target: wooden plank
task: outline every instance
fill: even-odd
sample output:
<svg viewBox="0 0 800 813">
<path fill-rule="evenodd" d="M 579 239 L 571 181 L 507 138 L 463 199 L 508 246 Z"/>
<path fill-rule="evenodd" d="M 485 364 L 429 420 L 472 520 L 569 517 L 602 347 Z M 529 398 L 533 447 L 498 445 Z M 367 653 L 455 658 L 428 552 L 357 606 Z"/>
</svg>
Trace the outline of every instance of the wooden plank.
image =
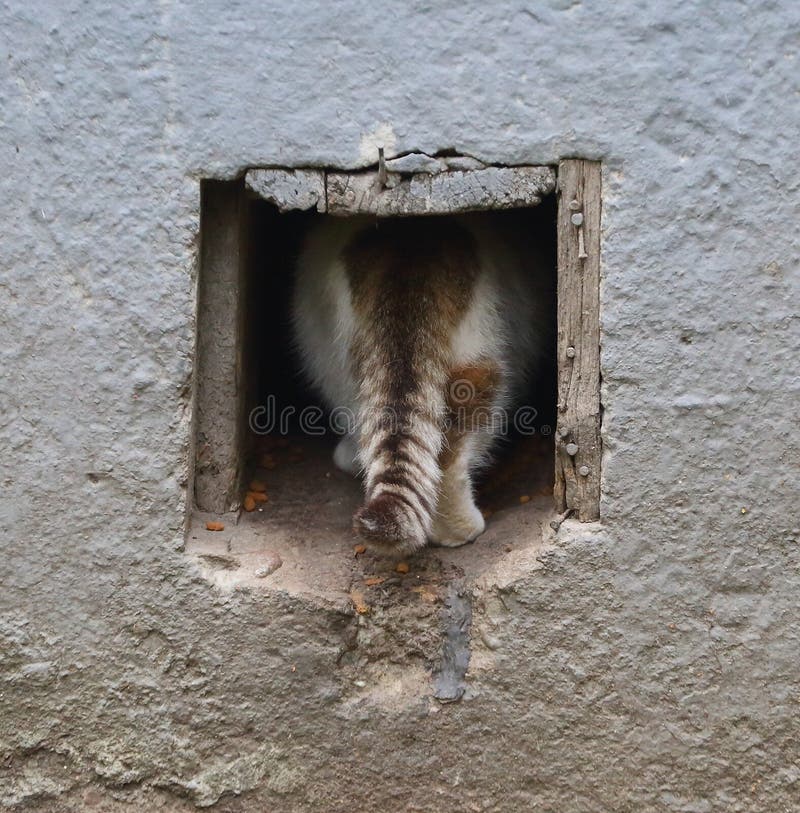
<svg viewBox="0 0 800 813">
<path fill-rule="evenodd" d="M 195 420 L 194 495 L 197 507 L 204 511 L 220 513 L 237 508 L 241 475 L 244 422 L 244 394 L 243 367 L 245 239 L 248 209 L 241 182 L 205 181 L 202 186 L 200 275 L 198 289 Z"/>
<path fill-rule="evenodd" d="M 600 517 L 601 445 L 599 294 L 601 199 L 601 168 L 599 163 L 576 158 L 560 162 L 558 173 L 559 202 L 558 207 L 558 411 L 556 438 L 556 468 L 555 489 L 556 511 L 563 512 L 571 508 L 573 515 L 582 521 L 596 520 Z"/>
<path fill-rule="evenodd" d="M 282 211 L 315 209 L 320 212 L 325 212 L 325 174 L 323 170 L 311 169 L 298 169 L 261 168 L 248 170 L 245 176 L 245 186 L 249 194 L 261 198 L 274 205 Z"/>
<path fill-rule="evenodd" d="M 490 167 L 468 171 L 448 171 L 435 174 L 416 174 L 405 176 L 389 173 L 387 187 L 380 185 L 377 172 L 349 173 L 327 172 L 327 209 L 330 214 L 341 215 L 368 214 L 381 216 L 429 215 L 474 211 L 518 208 L 538 204 L 543 196 L 555 189 L 555 171 L 549 166 L 532 166 L 528 167 Z"/>
</svg>

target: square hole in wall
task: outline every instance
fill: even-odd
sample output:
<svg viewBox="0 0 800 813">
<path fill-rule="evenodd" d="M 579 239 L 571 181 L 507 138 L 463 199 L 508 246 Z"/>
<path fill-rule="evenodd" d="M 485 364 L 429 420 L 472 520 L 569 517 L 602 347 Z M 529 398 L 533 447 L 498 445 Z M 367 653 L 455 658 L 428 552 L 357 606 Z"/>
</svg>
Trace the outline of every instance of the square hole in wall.
<svg viewBox="0 0 800 813">
<path fill-rule="evenodd" d="M 360 482 L 333 466 L 332 454 L 339 435 L 318 395 L 306 384 L 292 339 L 290 307 L 294 266 L 306 235 L 320 218 L 349 216 L 414 216 L 415 206 L 448 207 L 446 190 L 428 183 L 414 193 L 425 201 L 402 199 L 403 187 L 416 179 L 402 178 L 397 187 L 382 189 L 374 173 L 331 177 L 277 170 L 244 182 L 207 182 L 203 185 L 201 274 L 199 287 L 194 516 L 187 537 L 187 551 L 198 556 L 219 583 L 254 582 L 266 576 L 290 591 L 334 594 L 352 579 L 353 548 L 359 541 L 352 532 L 352 515 L 364 499 Z M 580 172 L 560 205 L 553 189 L 524 190 L 509 204 L 517 175 L 494 189 L 500 211 L 473 211 L 463 217 L 498 220 L 531 243 L 531 273 L 547 280 L 543 348 L 520 408 L 509 423 L 509 433 L 496 444 L 492 463 L 477 476 L 477 502 L 487 519 L 487 531 L 473 544 L 457 549 L 435 549 L 429 553 L 479 573 L 513 551 L 541 544 L 542 530 L 558 511 L 578 513 L 577 502 L 591 479 L 581 473 L 592 455 L 585 426 L 572 425 L 576 383 L 573 366 L 583 350 L 580 312 L 571 323 L 575 284 L 584 284 L 587 247 L 595 237 L 585 227 L 587 188 Z M 363 182 L 385 195 L 379 212 L 364 194 Z M 482 201 L 473 194 L 466 208 L 493 210 L 492 200 Z M 223 531 L 207 530 L 208 522 L 223 525 Z M 328 197 L 338 181 L 339 201 Z M 580 458 L 575 447 L 582 437 L 584 444 Z M 450 176 L 460 184 L 467 173 Z M 564 266 L 573 265 L 573 281 Z M 597 423 L 599 431 L 599 366 Z M 429 212 L 428 218 L 449 216 Z"/>
</svg>

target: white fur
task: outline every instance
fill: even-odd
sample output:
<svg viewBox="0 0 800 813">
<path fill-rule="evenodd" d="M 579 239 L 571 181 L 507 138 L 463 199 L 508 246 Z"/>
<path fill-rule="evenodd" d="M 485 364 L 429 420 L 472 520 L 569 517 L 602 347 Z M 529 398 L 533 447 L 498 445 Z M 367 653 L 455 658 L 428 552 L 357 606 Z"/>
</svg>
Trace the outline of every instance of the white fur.
<svg viewBox="0 0 800 813">
<path fill-rule="evenodd" d="M 301 352 L 306 373 L 331 406 L 356 411 L 358 387 L 351 374 L 349 351 L 355 328 L 355 321 L 345 269 L 339 257 L 347 242 L 363 223 L 359 218 L 325 218 L 309 234 L 297 265 L 293 303 L 293 322 L 296 342 Z"/>
</svg>

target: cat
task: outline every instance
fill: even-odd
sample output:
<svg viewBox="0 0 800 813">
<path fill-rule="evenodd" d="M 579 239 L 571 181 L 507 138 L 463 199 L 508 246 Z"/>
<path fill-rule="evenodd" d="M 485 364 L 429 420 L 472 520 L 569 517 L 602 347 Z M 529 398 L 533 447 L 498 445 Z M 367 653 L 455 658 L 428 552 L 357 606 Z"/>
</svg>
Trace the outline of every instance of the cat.
<svg viewBox="0 0 800 813">
<path fill-rule="evenodd" d="M 455 547 L 474 540 L 485 530 L 485 520 L 473 497 L 473 475 L 486 463 L 498 429 L 498 417 L 508 413 L 524 391 L 534 363 L 543 349 L 547 283 L 523 220 L 485 214 L 381 219 L 323 217 L 310 231 L 298 256 L 292 304 L 293 333 L 307 376 L 330 407 L 344 408 L 358 419 L 334 450 L 335 466 L 364 478 L 365 502 L 353 517 L 354 532 L 374 549 L 389 554 L 411 554 L 429 543 Z"/>
</svg>

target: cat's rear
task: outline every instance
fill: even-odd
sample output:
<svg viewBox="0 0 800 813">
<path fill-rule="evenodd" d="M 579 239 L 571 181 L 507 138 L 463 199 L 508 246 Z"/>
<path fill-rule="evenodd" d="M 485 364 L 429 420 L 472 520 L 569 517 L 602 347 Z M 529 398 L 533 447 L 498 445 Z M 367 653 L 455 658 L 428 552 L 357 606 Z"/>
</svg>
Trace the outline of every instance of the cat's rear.
<svg viewBox="0 0 800 813">
<path fill-rule="evenodd" d="M 428 540 L 451 546 L 470 541 L 484 530 L 484 520 L 474 503 L 470 474 L 485 458 L 493 436 L 493 420 L 510 405 L 514 390 L 524 378 L 536 343 L 536 293 L 532 279 L 521 266 L 517 251 L 494 229 L 480 228 L 478 220 L 436 217 L 370 221 L 329 219 L 310 235 L 299 261 L 294 300 L 295 335 L 309 374 L 331 407 L 347 408 L 357 419 L 355 433 L 342 439 L 334 457 L 340 468 L 362 471 L 367 499 L 354 517 L 354 531 L 374 547 L 398 554 L 423 548 Z"/>
</svg>

